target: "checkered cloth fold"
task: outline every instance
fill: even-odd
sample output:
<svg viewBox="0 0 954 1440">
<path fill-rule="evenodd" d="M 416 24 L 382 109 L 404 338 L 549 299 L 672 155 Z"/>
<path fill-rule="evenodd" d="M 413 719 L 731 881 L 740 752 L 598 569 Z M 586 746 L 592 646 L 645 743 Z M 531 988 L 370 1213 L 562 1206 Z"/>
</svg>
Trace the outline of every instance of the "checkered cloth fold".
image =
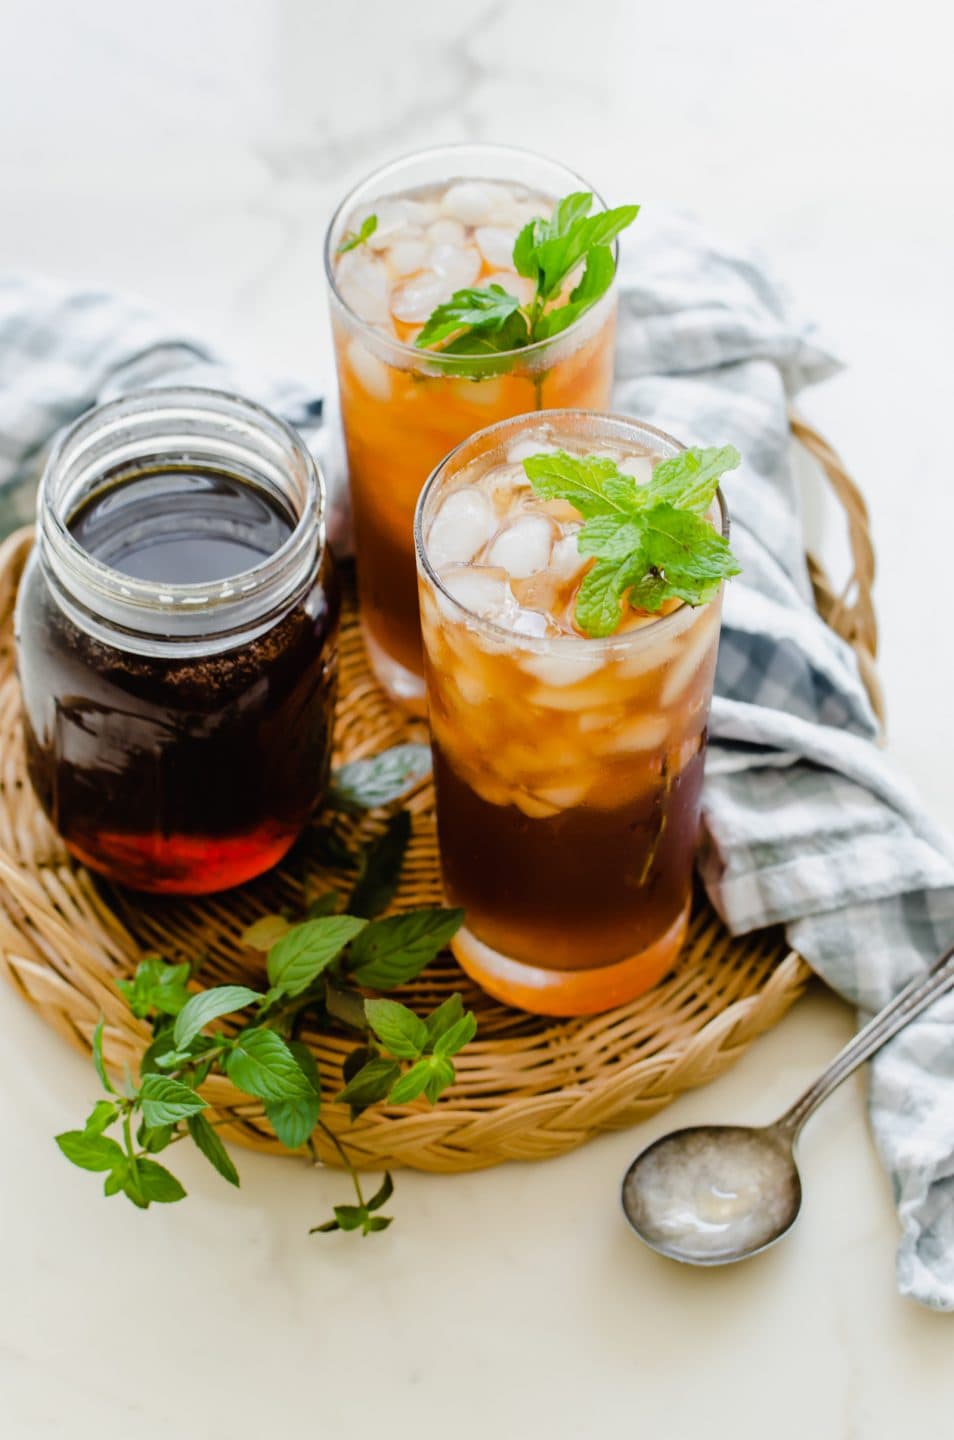
<svg viewBox="0 0 954 1440">
<path fill-rule="evenodd" d="M 616 406 L 698 445 L 735 443 L 745 460 L 726 485 L 742 575 L 727 590 L 704 795 L 706 832 L 701 873 L 714 904 L 735 934 L 777 923 L 822 978 L 867 1017 L 954 941 L 954 864 L 946 844 L 875 744 L 877 728 L 851 649 L 825 626 L 814 611 L 804 558 L 798 487 L 790 466 L 789 403 L 802 387 L 832 375 L 838 363 L 759 260 L 715 243 L 687 219 L 642 216 L 630 242 L 621 287 Z M 269 405 L 320 445 L 331 496 L 332 532 L 346 542 L 346 504 L 340 441 L 320 398 L 303 387 L 236 373 L 196 337 L 178 333 L 143 307 L 102 292 L 75 293 L 25 277 L 0 278 L 0 532 L 32 518 L 34 486 L 44 453 L 57 429 L 94 403 L 148 384 L 201 384 L 243 392 Z M 902 1227 L 896 1270 L 901 1291 L 939 1309 L 954 1309 L 954 996 L 938 1002 L 880 1053 L 870 1066 L 870 1120 L 891 1177 Z"/>
</svg>

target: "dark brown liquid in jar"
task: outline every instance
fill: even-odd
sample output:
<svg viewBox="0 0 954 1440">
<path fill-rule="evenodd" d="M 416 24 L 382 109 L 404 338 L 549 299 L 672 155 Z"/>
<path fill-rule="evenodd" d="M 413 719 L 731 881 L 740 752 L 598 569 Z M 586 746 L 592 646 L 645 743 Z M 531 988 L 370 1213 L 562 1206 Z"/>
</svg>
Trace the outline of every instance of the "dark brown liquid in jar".
<svg viewBox="0 0 954 1440">
<path fill-rule="evenodd" d="M 276 863 L 293 843 L 323 793 L 328 774 L 336 683 L 339 597 L 327 549 L 319 569 L 285 608 L 230 647 L 182 647 L 195 653 L 142 654 L 111 632 L 108 643 L 61 604 L 41 564 L 32 561 L 21 594 L 18 638 L 29 776 L 45 811 L 75 857 L 115 881 L 150 891 L 200 893 L 220 890 L 248 880 Z M 243 575 L 279 550 L 295 529 L 295 517 L 271 491 L 223 468 L 169 463 L 108 475 L 68 518 L 67 528 L 82 550 L 115 572 L 162 586 L 213 584 Z"/>
</svg>

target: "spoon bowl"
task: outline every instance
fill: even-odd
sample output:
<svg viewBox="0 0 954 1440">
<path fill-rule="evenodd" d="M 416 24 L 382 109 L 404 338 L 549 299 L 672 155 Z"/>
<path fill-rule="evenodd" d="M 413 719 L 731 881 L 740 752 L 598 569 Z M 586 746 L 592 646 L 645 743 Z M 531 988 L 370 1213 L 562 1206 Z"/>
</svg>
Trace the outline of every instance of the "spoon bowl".
<svg viewBox="0 0 954 1440">
<path fill-rule="evenodd" d="M 800 1211 L 802 1188 L 793 1152 L 804 1122 L 852 1072 L 936 1000 L 954 987 L 954 946 L 923 975 L 916 977 L 852 1039 L 810 1088 L 771 1127 L 697 1126 L 667 1134 L 643 1151 L 628 1168 L 622 1185 L 622 1205 L 630 1225 L 649 1246 L 671 1259 L 711 1267 L 747 1258 L 767 1248 L 790 1230 Z"/>
<path fill-rule="evenodd" d="M 800 1210 L 802 1191 L 790 1137 L 777 1127 L 695 1126 L 666 1135 L 643 1151 L 628 1168 L 622 1185 L 622 1204 L 627 1220 L 643 1241 L 663 1256 L 685 1263 L 708 1266 L 730 1263 L 759 1253 L 784 1235 L 794 1223 Z"/>
</svg>

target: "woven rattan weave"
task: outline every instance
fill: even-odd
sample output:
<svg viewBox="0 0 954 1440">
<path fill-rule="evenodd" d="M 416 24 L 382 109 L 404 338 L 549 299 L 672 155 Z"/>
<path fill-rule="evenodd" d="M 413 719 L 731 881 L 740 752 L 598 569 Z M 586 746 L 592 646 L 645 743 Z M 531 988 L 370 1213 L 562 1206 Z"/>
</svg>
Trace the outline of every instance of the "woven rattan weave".
<svg viewBox="0 0 954 1440">
<path fill-rule="evenodd" d="M 447 956 L 406 989 L 405 999 L 430 1005 L 459 987 L 479 1017 L 479 1037 L 458 1059 L 458 1083 L 437 1103 L 373 1109 L 350 1128 L 345 1108 L 327 1103 L 323 1116 L 333 1130 L 349 1129 L 349 1146 L 359 1164 L 369 1167 L 404 1165 L 431 1171 L 466 1171 L 513 1159 L 540 1160 L 572 1148 L 603 1130 L 628 1126 L 725 1069 L 757 1036 L 775 1024 L 804 988 L 809 971 L 776 932 L 732 939 L 701 895 L 678 967 L 649 994 L 606 1015 L 571 1021 L 540 1020 L 508 1009 L 482 995 Z M 104 1051 L 110 1068 L 135 1067 L 148 1036 L 145 1025 L 132 1017 L 115 989 L 115 979 L 130 974 L 143 950 L 157 950 L 170 959 L 202 957 L 204 983 L 260 978 L 258 956 L 242 947 L 240 934 L 257 916 L 301 899 L 302 887 L 333 883 L 335 872 L 321 867 L 306 836 L 290 863 L 243 890 L 195 901 L 157 900 L 111 890 L 70 859 L 40 811 L 25 778 L 12 640 L 12 605 L 31 534 L 21 531 L 0 548 L 0 966 L 23 996 L 64 1038 L 88 1051 L 98 1017 L 105 1016 Z M 875 625 L 870 595 L 873 561 L 864 502 L 830 447 L 803 423 L 793 420 L 793 433 L 818 458 L 846 512 L 855 568 L 852 589 L 837 597 L 818 566 L 811 566 L 818 608 L 825 619 L 855 647 L 875 705 L 880 704 L 874 671 Z M 365 662 L 353 601 L 348 600 L 342 643 L 342 680 L 336 741 L 339 761 L 370 754 L 423 732 L 398 714 L 379 690 Z M 414 833 L 395 908 L 436 901 L 440 893 L 432 791 L 426 784 L 410 800 Z M 227 1140 L 282 1153 L 256 1103 L 217 1078 L 204 1089 Z M 343 1035 L 305 1033 L 318 1059 L 327 1095 L 340 1088 L 342 1059 L 354 1042 Z M 340 822 L 351 839 L 374 832 L 383 818 L 374 814 Z M 321 1157 L 334 1164 L 335 1152 L 317 1135 Z"/>
</svg>

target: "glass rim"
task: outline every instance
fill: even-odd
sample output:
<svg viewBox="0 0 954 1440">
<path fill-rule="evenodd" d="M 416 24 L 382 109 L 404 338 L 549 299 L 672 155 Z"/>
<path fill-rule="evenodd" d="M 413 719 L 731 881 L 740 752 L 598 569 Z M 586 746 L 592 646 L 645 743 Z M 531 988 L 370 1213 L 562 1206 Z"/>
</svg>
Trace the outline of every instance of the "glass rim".
<svg viewBox="0 0 954 1440">
<path fill-rule="evenodd" d="M 49 547 L 53 557 L 95 593 L 145 616 L 187 614 L 212 618 L 296 578 L 314 537 L 317 541 L 316 562 L 319 568 L 326 550 L 326 487 L 321 470 L 298 431 L 269 409 L 231 391 L 195 386 L 159 386 L 141 388 L 86 410 L 58 436 L 46 459 L 37 494 L 37 533 L 41 543 Z M 304 490 L 292 531 L 275 551 L 248 568 L 215 581 L 182 583 L 152 581 L 130 576 L 94 556 L 75 539 L 67 523 L 69 518 L 53 487 L 81 462 L 84 453 L 115 428 L 117 443 L 123 425 L 147 418 L 150 414 L 174 416 L 177 410 L 197 421 L 206 416 L 210 424 L 244 421 L 253 432 L 285 443 L 302 467 Z M 109 453 L 101 461 L 104 472 L 109 466 Z"/>
<path fill-rule="evenodd" d="M 492 437 L 514 427 L 514 439 L 518 439 L 525 422 L 532 421 L 544 425 L 571 419 L 624 427 L 663 442 L 672 456 L 687 449 L 685 444 L 655 425 L 617 412 L 606 412 L 567 408 L 536 411 L 504 419 L 473 433 L 448 452 L 430 474 L 419 495 L 414 516 L 414 544 L 419 567 L 430 583 L 468 622 L 498 643 L 506 641 L 510 649 L 523 649 L 545 654 L 557 649 L 583 648 L 586 654 L 599 655 L 651 645 L 677 633 L 691 621 L 687 617 L 707 611 L 714 601 L 694 607 L 683 601 L 673 610 L 629 631 L 618 631 L 604 638 L 564 633 L 554 636 L 531 636 L 516 632 L 481 615 L 461 603 L 444 584 L 428 557 L 423 530 L 425 509 L 430 495 L 463 451 L 476 443 L 478 448 L 472 459 L 476 460 L 493 447 Z M 721 519 L 720 533 L 728 542 L 731 517 L 720 485 L 715 492 Z"/>
<path fill-rule="evenodd" d="M 440 351 L 420 347 L 387 334 L 357 315 L 341 294 L 335 279 L 331 237 L 339 220 L 354 204 L 360 192 L 374 181 L 414 161 L 467 152 L 479 152 L 515 156 L 555 166 L 593 196 L 595 202 L 605 211 L 609 208 L 600 192 L 570 167 L 541 153 L 523 147 L 489 142 L 456 142 L 408 152 L 376 168 L 351 188 L 335 208 L 327 227 L 323 250 L 326 279 L 334 301 L 341 307 L 356 330 L 374 339 L 375 343 L 417 363 L 435 363 L 442 369 L 453 363 L 457 366 L 468 357 L 459 355 L 446 356 Z M 571 324 L 557 334 L 516 349 L 492 353 L 494 362 L 535 357 L 572 335 L 588 320 L 612 292 L 617 280 L 619 256 L 619 237 L 612 241 L 614 267 L 613 278 L 605 293 Z M 470 358 L 477 360 L 488 357 L 475 356 Z"/>
</svg>

